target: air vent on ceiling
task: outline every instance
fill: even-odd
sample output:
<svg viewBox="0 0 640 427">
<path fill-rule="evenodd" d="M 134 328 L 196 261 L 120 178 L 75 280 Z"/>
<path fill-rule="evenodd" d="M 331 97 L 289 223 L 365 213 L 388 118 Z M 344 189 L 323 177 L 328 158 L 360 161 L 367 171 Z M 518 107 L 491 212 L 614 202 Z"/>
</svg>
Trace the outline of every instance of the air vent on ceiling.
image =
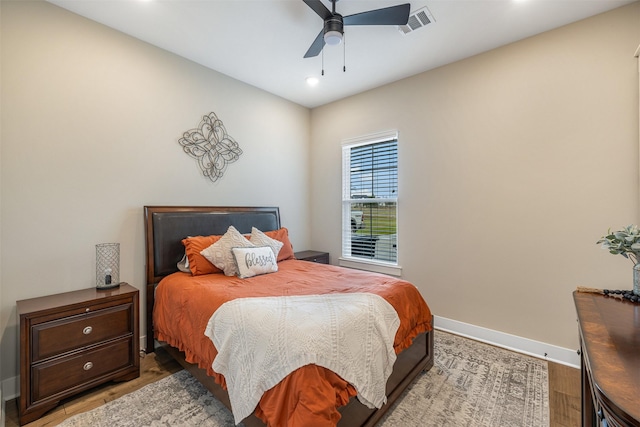
<svg viewBox="0 0 640 427">
<path fill-rule="evenodd" d="M 400 32 L 406 35 L 415 31 L 427 25 L 435 22 L 435 20 L 430 12 L 427 7 L 423 7 L 410 14 L 407 25 L 403 25 L 398 27 Z"/>
</svg>

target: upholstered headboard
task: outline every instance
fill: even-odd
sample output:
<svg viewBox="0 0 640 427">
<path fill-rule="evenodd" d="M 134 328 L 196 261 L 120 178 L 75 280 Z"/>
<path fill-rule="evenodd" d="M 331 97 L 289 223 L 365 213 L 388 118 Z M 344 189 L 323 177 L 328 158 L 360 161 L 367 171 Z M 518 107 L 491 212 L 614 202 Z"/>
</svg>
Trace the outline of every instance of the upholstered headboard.
<svg viewBox="0 0 640 427">
<path fill-rule="evenodd" d="M 243 234 L 250 234 L 252 226 L 264 231 L 276 230 L 280 228 L 279 208 L 275 207 L 169 207 L 145 206 L 146 253 L 146 274 L 147 284 L 158 283 L 162 277 L 177 271 L 177 264 L 184 255 L 184 247 L 181 242 L 187 236 L 223 235 L 231 224 Z"/>
<path fill-rule="evenodd" d="M 223 235 L 231 224 L 243 234 L 250 234 L 252 226 L 264 231 L 278 230 L 280 226 L 279 207 L 199 207 L 177 206 L 144 206 L 146 255 L 147 315 L 147 352 L 153 351 L 152 313 L 154 301 L 155 285 L 164 277 L 178 270 L 177 265 L 185 253 L 182 241 L 187 236 Z"/>
</svg>

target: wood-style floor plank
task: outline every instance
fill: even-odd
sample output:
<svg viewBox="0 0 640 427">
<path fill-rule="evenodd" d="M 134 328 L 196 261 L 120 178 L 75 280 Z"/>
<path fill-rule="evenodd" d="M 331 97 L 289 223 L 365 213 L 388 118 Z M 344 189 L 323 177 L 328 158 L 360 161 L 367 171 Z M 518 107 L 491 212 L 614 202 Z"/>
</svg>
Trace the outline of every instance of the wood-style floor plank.
<svg viewBox="0 0 640 427">
<path fill-rule="evenodd" d="M 548 363 L 549 379 L 549 389 L 550 427 L 575 427 L 581 425 L 581 400 L 580 389 L 581 385 L 580 370 L 556 363 Z"/>
<path fill-rule="evenodd" d="M 64 401 L 56 408 L 38 420 L 26 425 L 28 427 L 49 427 L 57 425 L 66 419 L 78 413 L 87 411 L 138 389 L 183 369 L 167 353 L 157 354 L 151 353 L 141 360 L 141 374 L 140 378 L 124 383 L 109 383 Z M 555 363 L 549 362 L 549 387 L 550 427 L 580 427 L 580 370 Z M 6 427 L 18 427 L 18 414 L 16 400 L 6 402 Z"/>
</svg>

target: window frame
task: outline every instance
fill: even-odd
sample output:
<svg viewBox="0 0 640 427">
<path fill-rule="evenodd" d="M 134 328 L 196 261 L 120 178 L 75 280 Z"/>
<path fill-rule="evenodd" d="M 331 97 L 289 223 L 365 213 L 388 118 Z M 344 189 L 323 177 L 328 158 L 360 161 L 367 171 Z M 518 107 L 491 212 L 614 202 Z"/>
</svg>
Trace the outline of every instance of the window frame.
<svg viewBox="0 0 640 427">
<path fill-rule="evenodd" d="M 342 162 L 341 171 L 342 178 L 341 199 L 341 254 L 339 258 L 339 265 L 347 267 L 382 273 L 401 277 L 402 269 L 400 264 L 399 225 L 399 197 L 400 193 L 399 162 L 399 154 L 400 148 L 399 133 L 396 129 L 376 133 L 343 140 L 341 146 L 341 158 Z M 350 244 L 353 232 L 351 226 L 351 204 L 356 203 L 362 203 L 362 199 L 352 199 L 350 188 L 351 171 L 350 156 L 346 155 L 347 151 L 351 154 L 351 149 L 367 145 L 371 145 L 388 141 L 395 141 L 398 155 L 396 166 L 398 170 L 398 190 L 395 197 L 386 197 L 367 199 L 368 202 L 380 202 L 391 201 L 395 203 L 396 241 L 396 262 L 356 257 L 350 255 L 351 251 Z"/>
</svg>

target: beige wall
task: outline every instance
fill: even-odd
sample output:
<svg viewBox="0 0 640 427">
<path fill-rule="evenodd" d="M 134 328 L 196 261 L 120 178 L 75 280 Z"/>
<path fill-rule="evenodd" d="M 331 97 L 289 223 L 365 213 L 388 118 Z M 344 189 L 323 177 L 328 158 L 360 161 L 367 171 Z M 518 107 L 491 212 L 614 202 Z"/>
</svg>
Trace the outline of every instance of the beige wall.
<svg viewBox="0 0 640 427">
<path fill-rule="evenodd" d="M 308 212 L 309 110 L 207 69 L 47 3 L 2 1 L 1 28 L 2 45 L 1 224 L 1 253 L 0 291 L 2 295 L 0 323 L 3 378 L 16 376 L 16 300 L 94 286 L 95 243 L 116 242 L 121 243 L 121 279 L 143 290 L 144 277 L 143 205 L 237 205 L 280 206 L 283 222 L 290 230 L 295 249 L 309 248 Z M 196 127 L 202 115 L 214 111 L 244 152 L 239 161 L 230 165 L 221 181 L 215 184 L 202 177 L 195 161 L 186 155 L 177 141 L 184 131 Z"/>
<path fill-rule="evenodd" d="M 399 259 L 405 278 L 416 283 L 436 315 L 567 348 L 577 348 L 575 313 L 571 293 L 577 285 L 610 288 L 631 288 L 632 263 L 601 251 L 595 243 L 608 229 L 638 222 L 638 82 L 634 52 L 640 38 L 640 3 L 635 4 L 312 110 L 311 239 L 315 248 L 330 251 L 334 261 L 340 252 L 341 143 L 343 139 L 390 129 L 399 129 Z"/>
</svg>

